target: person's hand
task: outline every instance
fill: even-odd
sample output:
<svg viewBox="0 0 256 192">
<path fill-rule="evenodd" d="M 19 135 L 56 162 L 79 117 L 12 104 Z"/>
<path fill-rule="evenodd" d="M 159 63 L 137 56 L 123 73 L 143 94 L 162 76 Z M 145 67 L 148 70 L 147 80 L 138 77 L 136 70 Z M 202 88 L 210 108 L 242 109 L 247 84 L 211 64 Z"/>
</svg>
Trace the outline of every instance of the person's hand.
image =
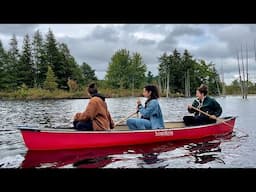
<svg viewBox="0 0 256 192">
<path fill-rule="evenodd" d="M 139 97 L 137 100 L 137 105 L 140 105 L 141 103 L 141 101 Z"/>
<path fill-rule="evenodd" d="M 191 103 L 190 105 L 189 103 L 188 108 L 191 109 L 192 107 Z"/>
<path fill-rule="evenodd" d="M 218 118 L 214 115 L 213 115 L 208 116 L 212 119 L 216 119 Z"/>
<path fill-rule="evenodd" d="M 75 120 L 77 120 L 79 117 L 81 113 L 79 112 L 75 114 L 74 119 Z"/>
</svg>

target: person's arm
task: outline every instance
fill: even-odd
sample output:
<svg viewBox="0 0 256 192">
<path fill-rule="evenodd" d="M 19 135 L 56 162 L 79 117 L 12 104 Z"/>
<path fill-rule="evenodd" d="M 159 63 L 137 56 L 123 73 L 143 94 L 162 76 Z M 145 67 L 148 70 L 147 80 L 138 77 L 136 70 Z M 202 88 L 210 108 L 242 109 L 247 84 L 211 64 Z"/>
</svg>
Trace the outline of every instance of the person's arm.
<svg viewBox="0 0 256 192">
<path fill-rule="evenodd" d="M 193 107 L 197 108 L 199 104 L 199 101 L 195 99 L 192 104 Z M 189 106 L 191 105 L 188 105 L 188 111 L 189 113 L 193 113 L 197 111 Z"/>
<path fill-rule="evenodd" d="M 110 122 L 110 129 L 113 129 L 115 126 L 115 124 L 109 112 L 109 111 L 106 112 L 109 114 L 107 114 L 109 122 Z"/>
<path fill-rule="evenodd" d="M 81 121 L 93 120 L 96 116 L 97 108 L 97 104 L 95 100 L 91 99 L 90 100 L 85 111 L 81 113 L 80 114 L 76 120 Z"/>
<path fill-rule="evenodd" d="M 156 100 L 151 100 L 148 104 L 147 108 L 145 108 L 140 104 L 138 105 L 138 109 L 141 114 L 145 117 L 148 117 L 148 119 L 153 112 L 154 112 L 157 107 L 158 103 Z"/>
<path fill-rule="evenodd" d="M 213 102 L 214 100 L 214 109 L 215 107 L 214 114 L 217 118 L 218 117 L 222 114 L 222 108 L 218 102 L 214 99 Z"/>
</svg>

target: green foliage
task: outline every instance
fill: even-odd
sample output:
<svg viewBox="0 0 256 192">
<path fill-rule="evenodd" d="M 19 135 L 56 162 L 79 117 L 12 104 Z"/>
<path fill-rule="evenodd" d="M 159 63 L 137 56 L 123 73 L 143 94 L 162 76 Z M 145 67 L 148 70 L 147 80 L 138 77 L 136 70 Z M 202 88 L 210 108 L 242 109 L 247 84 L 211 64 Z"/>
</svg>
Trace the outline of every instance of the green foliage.
<svg viewBox="0 0 256 192">
<path fill-rule="evenodd" d="M 34 87 L 43 87 L 43 82 L 45 81 L 46 75 L 48 68 L 48 66 L 46 62 L 46 53 L 44 48 L 44 44 L 42 34 L 41 34 L 38 29 L 34 34 L 32 43 L 32 47 L 33 65 L 33 70 L 35 75 L 34 82 Z"/>
<path fill-rule="evenodd" d="M 151 71 L 148 71 L 146 79 L 147 84 L 152 84 L 154 80 L 154 77 Z"/>
<path fill-rule="evenodd" d="M 84 62 L 83 62 L 80 68 L 81 68 L 82 72 L 82 76 L 84 81 L 83 83 L 86 85 L 87 85 L 91 82 L 93 81 L 97 81 L 97 78 L 95 74 L 95 70 L 92 69 L 90 65 Z"/>
<path fill-rule="evenodd" d="M 106 79 L 108 86 L 115 88 L 125 89 L 132 88 L 138 88 L 142 86 L 145 82 L 146 78 L 145 80 L 146 65 L 143 63 L 141 55 L 138 53 L 134 53 L 131 57 L 129 51 L 125 49 L 120 49 L 122 50 L 118 50 L 111 58 L 111 61 L 110 61 L 105 79 Z"/>
<path fill-rule="evenodd" d="M 9 84 L 8 83 L 8 79 L 9 79 L 7 71 L 8 70 L 7 67 L 7 62 L 8 62 L 7 58 L 7 54 L 4 49 L 2 45 L 2 43 L 0 40 L 0 90 L 4 90 L 8 88 Z"/>
<path fill-rule="evenodd" d="M 56 82 L 56 78 L 54 73 L 51 67 L 49 66 L 48 65 L 48 69 L 45 82 L 44 83 L 44 89 L 52 91 L 56 89 L 58 84 Z"/>
<path fill-rule="evenodd" d="M 18 67 L 19 56 L 20 58 L 18 47 L 18 43 L 15 35 L 13 35 L 13 36 L 9 43 L 10 47 L 7 54 L 6 67 L 6 73 L 8 74 L 8 78 L 6 83 L 8 84 L 8 88 L 11 89 L 16 89 L 17 87 L 17 74 L 19 73 L 18 69 L 17 65 Z"/>
<path fill-rule="evenodd" d="M 17 74 L 17 85 L 19 86 L 22 84 L 24 84 L 30 88 L 34 86 L 35 74 L 33 70 L 33 66 L 32 55 L 31 45 L 30 40 L 28 34 L 24 37 L 22 52 L 18 63 L 18 64 L 17 68 L 19 72 Z"/>
<path fill-rule="evenodd" d="M 178 93 L 184 96 L 185 92 L 185 83 L 186 73 L 189 72 L 190 91 L 194 96 L 196 88 L 201 85 L 200 84 L 204 83 L 208 85 L 209 89 L 209 93 L 214 95 L 219 94 L 218 86 L 221 90 L 221 86 L 219 76 L 214 66 L 214 64 L 210 63 L 208 64 L 203 60 L 196 61 L 186 49 L 181 57 L 179 52 L 175 49 L 172 54 L 163 53 L 159 58 L 160 63 L 158 68 L 159 74 L 159 82 L 163 94 L 166 92 L 167 85 L 169 80 L 170 93 Z"/>
<path fill-rule="evenodd" d="M 22 98 L 23 98 L 27 97 L 28 93 L 28 88 L 24 82 L 20 87 L 21 88 L 17 91 L 17 95 Z"/>
</svg>

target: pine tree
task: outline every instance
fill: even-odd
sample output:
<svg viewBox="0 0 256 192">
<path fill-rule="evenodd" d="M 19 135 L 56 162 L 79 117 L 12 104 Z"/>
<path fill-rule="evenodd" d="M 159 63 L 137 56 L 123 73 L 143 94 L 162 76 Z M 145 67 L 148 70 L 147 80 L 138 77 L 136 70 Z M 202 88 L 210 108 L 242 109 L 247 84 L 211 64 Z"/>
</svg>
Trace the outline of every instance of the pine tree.
<svg viewBox="0 0 256 192">
<path fill-rule="evenodd" d="M 8 79 L 9 79 L 7 71 L 7 62 L 8 62 L 7 58 L 7 54 L 3 47 L 1 40 L 0 41 L 0 90 L 4 90 L 7 89 L 9 85 L 8 84 Z"/>
<path fill-rule="evenodd" d="M 18 67 L 19 56 L 18 43 L 15 35 L 14 34 L 9 43 L 10 47 L 8 53 L 7 52 L 8 56 L 7 59 L 8 59 L 7 63 L 7 67 L 6 69 L 9 76 L 7 84 L 10 86 L 7 86 L 11 89 L 13 89 L 17 88 L 17 74 L 19 73 L 18 69 L 17 65 Z"/>
<path fill-rule="evenodd" d="M 51 67 L 49 66 L 48 65 L 48 70 L 46 76 L 46 80 L 44 82 L 44 89 L 46 89 L 52 91 L 56 89 L 58 84 L 56 82 L 56 78 L 54 73 Z"/>
<path fill-rule="evenodd" d="M 147 70 L 147 68 L 145 64 L 143 63 L 142 56 L 138 53 L 133 53 L 133 55 L 130 61 L 131 62 L 129 68 L 129 74 L 127 74 L 128 80 L 127 78 L 127 82 L 131 82 L 129 87 L 132 88 L 139 88 L 145 84 L 146 80 L 145 74 Z"/>
<path fill-rule="evenodd" d="M 84 62 L 83 62 L 81 66 L 82 73 L 84 80 L 84 84 L 87 85 L 92 81 L 97 81 L 97 78 L 95 74 L 95 70 L 92 69 L 90 65 Z"/>
<path fill-rule="evenodd" d="M 45 80 L 48 67 L 46 60 L 46 56 L 45 54 L 43 38 L 41 33 L 37 30 L 34 35 L 32 44 L 33 46 L 32 50 L 33 60 L 34 63 L 33 68 L 35 76 L 34 83 L 34 87 L 42 87 Z"/>
<path fill-rule="evenodd" d="M 148 71 L 147 76 L 147 82 L 146 80 L 147 84 L 152 84 L 154 79 L 154 77 L 151 71 Z"/>
<path fill-rule="evenodd" d="M 46 56 L 45 59 L 45 63 L 51 67 L 55 74 L 57 79 L 57 82 L 61 88 L 61 85 L 66 84 L 67 80 L 63 83 L 62 79 L 63 71 L 63 64 L 60 63 L 60 56 L 57 45 L 57 42 L 52 31 L 51 32 L 50 28 L 46 36 L 46 40 L 44 45 L 45 49 Z"/>
<path fill-rule="evenodd" d="M 17 80 L 18 86 L 22 85 L 23 83 L 28 87 L 32 88 L 34 84 L 35 74 L 33 69 L 32 52 L 31 45 L 30 41 L 29 36 L 27 33 L 24 38 L 22 52 L 20 57 L 19 64 L 17 67 L 18 71 L 19 71 L 17 74 Z"/>
<path fill-rule="evenodd" d="M 58 83 L 59 83 L 61 88 L 65 88 L 65 90 L 68 86 L 67 83 L 68 79 L 70 79 L 74 80 L 80 84 L 83 83 L 82 78 L 82 71 L 79 66 L 76 62 L 73 56 L 71 55 L 67 45 L 63 43 L 61 43 L 58 45 L 59 55 L 59 61 L 58 70 L 60 71 L 56 71 L 56 75 L 58 75 Z"/>
</svg>

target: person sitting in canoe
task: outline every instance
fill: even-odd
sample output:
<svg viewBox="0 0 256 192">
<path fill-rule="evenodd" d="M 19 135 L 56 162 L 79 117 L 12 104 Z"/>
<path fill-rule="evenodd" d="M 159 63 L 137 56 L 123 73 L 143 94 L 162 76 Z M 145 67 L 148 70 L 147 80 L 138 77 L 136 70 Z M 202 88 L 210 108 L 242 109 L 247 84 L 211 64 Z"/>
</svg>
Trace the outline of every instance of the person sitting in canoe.
<svg viewBox="0 0 256 192">
<path fill-rule="evenodd" d="M 88 87 L 87 89 L 88 93 L 91 98 L 84 112 L 79 112 L 75 114 L 73 125 L 74 123 L 74 128 L 78 130 L 89 131 L 100 131 L 112 129 L 114 128 L 114 123 L 108 110 L 107 105 L 105 101 L 105 97 L 99 94 L 96 86 L 95 83 L 91 83 Z"/>
<path fill-rule="evenodd" d="M 143 96 L 148 98 L 147 99 L 145 103 L 145 107 L 143 107 L 140 100 L 138 98 L 137 103 L 137 111 L 141 113 L 141 118 L 131 118 L 127 120 L 127 124 L 130 130 L 138 130 L 153 129 L 157 129 L 164 128 L 164 124 L 162 112 L 158 101 L 159 96 L 159 92 L 157 87 L 153 85 L 148 85 L 144 87 L 143 92 Z"/>
<path fill-rule="evenodd" d="M 215 123 L 217 118 L 215 117 L 219 117 L 222 113 L 222 109 L 220 105 L 215 99 L 208 96 L 207 95 L 208 91 L 208 87 L 207 86 L 202 84 L 201 86 L 197 88 L 196 93 L 196 97 L 198 98 L 193 101 L 192 105 L 188 105 L 188 112 L 193 113 L 194 113 L 194 116 L 184 116 L 183 118 L 185 125 L 190 126 L 195 126 L 199 125 Z M 200 113 L 200 110 L 207 113 L 208 114 L 204 114 Z M 206 115 L 209 114 L 208 116 Z"/>
</svg>

